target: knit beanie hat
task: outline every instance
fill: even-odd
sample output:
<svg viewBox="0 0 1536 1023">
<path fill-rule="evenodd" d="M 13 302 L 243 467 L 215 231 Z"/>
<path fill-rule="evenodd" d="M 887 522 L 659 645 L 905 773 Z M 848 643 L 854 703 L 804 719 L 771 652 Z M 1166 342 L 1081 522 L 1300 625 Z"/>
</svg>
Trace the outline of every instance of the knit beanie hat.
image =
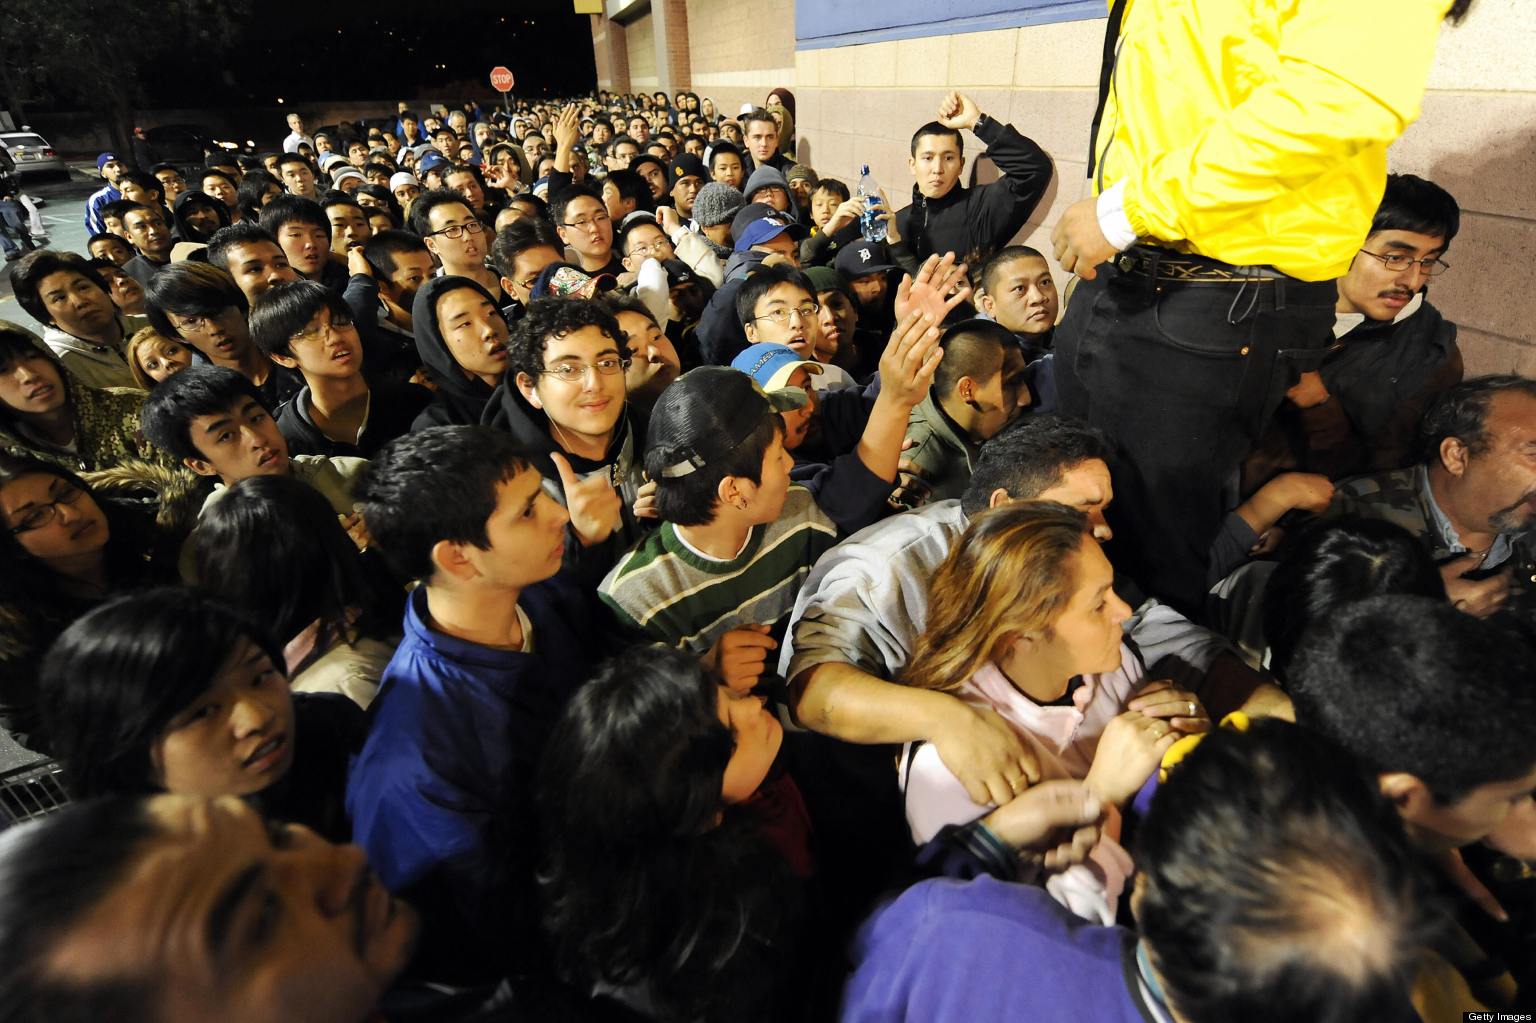
<svg viewBox="0 0 1536 1023">
<path fill-rule="evenodd" d="M 745 204 L 745 198 L 739 190 L 722 182 L 711 182 L 700 189 L 695 198 L 693 210 L 693 219 L 702 227 L 715 226 L 731 222 L 736 214 Z"/>
<path fill-rule="evenodd" d="M 809 181 L 813 189 L 819 182 L 819 178 L 816 172 L 809 166 L 797 164 L 791 168 L 786 177 L 786 181 L 792 182 L 803 179 Z"/>
</svg>

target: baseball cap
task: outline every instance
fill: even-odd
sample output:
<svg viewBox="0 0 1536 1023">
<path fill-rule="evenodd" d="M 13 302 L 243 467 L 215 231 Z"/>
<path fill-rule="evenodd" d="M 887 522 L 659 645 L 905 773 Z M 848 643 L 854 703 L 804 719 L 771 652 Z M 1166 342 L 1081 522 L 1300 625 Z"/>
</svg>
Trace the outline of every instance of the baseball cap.
<svg viewBox="0 0 1536 1023">
<path fill-rule="evenodd" d="M 104 152 L 99 154 L 96 160 L 97 171 L 101 171 L 108 162 L 118 161 L 116 155 L 110 152 Z"/>
<path fill-rule="evenodd" d="M 654 163 L 664 174 L 668 174 L 668 167 L 666 163 L 659 158 L 649 153 L 641 153 L 634 157 L 630 162 L 629 169 L 638 173 L 640 165 L 647 163 Z"/>
<path fill-rule="evenodd" d="M 766 203 L 748 203 L 738 208 L 731 222 L 732 226 L 731 234 L 733 239 L 740 238 L 748 226 L 761 218 L 780 215 L 778 210 Z"/>
<path fill-rule="evenodd" d="M 647 435 L 645 469 L 651 479 L 678 478 L 712 466 L 718 466 L 747 441 L 769 415 L 802 407 L 808 398 L 797 388 L 766 394 L 752 377 L 734 368 L 702 365 L 683 374 L 660 394 L 651 414 Z"/>
<path fill-rule="evenodd" d="M 348 166 L 348 167 L 336 169 L 333 173 L 333 184 L 339 187 L 342 181 L 349 178 L 355 178 L 367 182 L 362 172 L 354 167 Z"/>
<path fill-rule="evenodd" d="M 437 168 L 450 166 L 450 162 L 441 154 L 434 150 L 422 156 L 418 162 L 418 169 L 423 175 Z"/>
<path fill-rule="evenodd" d="M 764 391 L 770 394 L 788 389 L 803 392 L 800 388 L 788 388 L 788 380 L 800 368 L 805 368 L 813 375 L 821 375 L 825 370 L 820 363 L 804 358 L 786 345 L 769 342 L 760 342 L 747 347 L 732 360 L 731 367 L 750 375 Z"/>
<path fill-rule="evenodd" d="M 608 274 L 589 275 L 573 264 L 567 263 L 554 263 L 545 268 L 537 277 L 530 291 L 530 300 L 540 298 L 575 298 L 590 299 L 599 294 L 613 289 L 617 283 L 615 278 Z"/>
<path fill-rule="evenodd" d="M 684 177 L 693 176 L 708 182 L 709 175 L 700 159 L 691 153 L 684 152 L 678 155 L 672 162 L 670 166 L 669 180 L 675 183 Z"/>
<path fill-rule="evenodd" d="M 898 269 L 891 261 L 886 246 L 882 243 L 860 239 L 843 247 L 838 253 L 834 264 L 838 272 L 850 279 Z"/>
<path fill-rule="evenodd" d="M 791 238 L 798 241 L 806 237 L 806 228 L 780 215 L 762 217 L 749 225 L 735 243 L 735 251 L 741 252 L 776 238 L 783 234 L 789 234 Z"/>
</svg>

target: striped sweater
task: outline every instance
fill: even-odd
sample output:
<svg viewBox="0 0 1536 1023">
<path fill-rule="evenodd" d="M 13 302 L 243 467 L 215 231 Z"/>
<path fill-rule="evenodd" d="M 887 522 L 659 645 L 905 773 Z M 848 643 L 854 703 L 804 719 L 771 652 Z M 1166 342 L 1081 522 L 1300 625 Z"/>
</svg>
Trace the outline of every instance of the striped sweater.
<svg viewBox="0 0 1536 1023">
<path fill-rule="evenodd" d="M 699 556 L 681 541 L 672 523 L 663 523 L 618 562 L 601 583 L 599 595 L 625 628 L 652 640 L 694 653 L 705 654 L 726 631 L 747 624 L 769 624 L 776 639 L 783 636 L 798 590 L 818 558 L 838 541 L 836 528 L 804 487 L 791 486 L 780 516 L 774 523 L 754 527 L 743 551 L 731 561 L 717 561 Z"/>
</svg>

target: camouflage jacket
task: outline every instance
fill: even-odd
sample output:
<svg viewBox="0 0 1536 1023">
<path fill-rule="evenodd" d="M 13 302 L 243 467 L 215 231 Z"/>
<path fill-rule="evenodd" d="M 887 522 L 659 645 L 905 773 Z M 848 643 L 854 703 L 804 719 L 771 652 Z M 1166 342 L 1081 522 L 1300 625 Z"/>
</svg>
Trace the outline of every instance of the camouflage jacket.
<svg viewBox="0 0 1536 1023">
<path fill-rule="evenodd" d="M 84 386 L 66 375 L 64 381 L 69 394 L 68 401 L 74 413 L 75 429 L 73 450 L 54 447 L 25 434 L 13 424 L 0 424 L 0 449 L 12 454 L 36 457 L 78 472 L 98 471 L 135 459 L 156 462 L 173 468 L 176 462 L 147 442 L 140 429 L 139 414 L 146 395 L 143 391 L 125 388 L 98 389 Z"/>
</svg>

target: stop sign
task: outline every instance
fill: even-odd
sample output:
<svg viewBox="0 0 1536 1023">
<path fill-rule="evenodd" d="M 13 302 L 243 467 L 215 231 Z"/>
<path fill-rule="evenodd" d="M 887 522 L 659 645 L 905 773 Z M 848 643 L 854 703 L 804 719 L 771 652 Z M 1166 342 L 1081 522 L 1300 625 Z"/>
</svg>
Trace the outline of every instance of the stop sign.
<svg viewBox="0 0 1536 1023">
<path fill-rule="evenodd" d="M 509 92 L 514 86 L 514 77 L 512 71 L 504 66 L 497 66 L 490 71 L 490 79 L 493 89 L 499 92 Z"/>
</svg>

